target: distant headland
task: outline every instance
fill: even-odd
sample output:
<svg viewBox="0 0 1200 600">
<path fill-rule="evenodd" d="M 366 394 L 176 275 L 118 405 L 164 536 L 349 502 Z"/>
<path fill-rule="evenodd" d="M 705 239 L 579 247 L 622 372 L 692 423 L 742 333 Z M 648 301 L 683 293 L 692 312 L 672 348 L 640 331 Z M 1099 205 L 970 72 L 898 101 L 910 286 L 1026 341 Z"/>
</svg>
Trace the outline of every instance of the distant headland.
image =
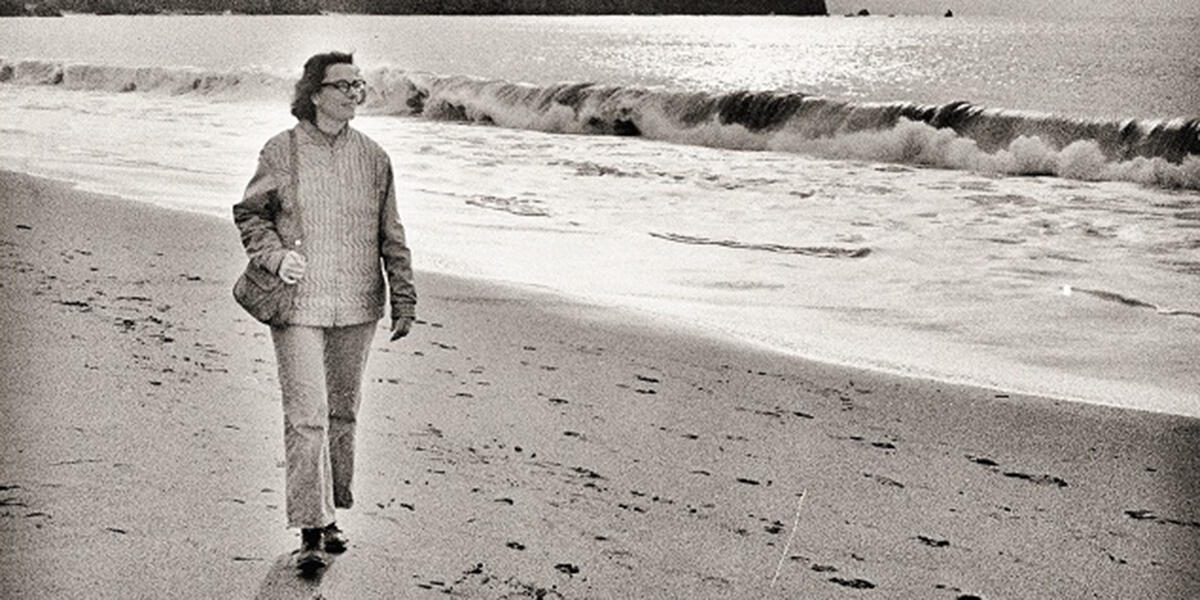
<svg viewBox="0 0 1200 600">
<path fill-rule="evenodd" d="M 275 14 L 284 15 L 340 13 L 395 15 L 637 15 L 676 14 L 699 15 L 761 15 L 824 16 L 828 14 L 825 0 L 28 0 L 0 0 L 0 16 L 60 16 L 65 12 L 105 15 L 110 14 Z"/>
</svg>

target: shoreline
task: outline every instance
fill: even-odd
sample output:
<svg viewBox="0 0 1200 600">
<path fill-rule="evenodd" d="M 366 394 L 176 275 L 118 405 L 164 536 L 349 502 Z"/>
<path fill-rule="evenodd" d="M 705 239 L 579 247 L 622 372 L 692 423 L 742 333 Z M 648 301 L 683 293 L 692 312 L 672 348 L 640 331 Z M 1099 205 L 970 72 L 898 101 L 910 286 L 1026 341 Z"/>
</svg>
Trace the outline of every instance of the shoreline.
<svg viewBox="0 0 1200 600">
<path fill-rule="evenodd" d="M 778 356 L 785 360 L 816 363 L 830 368 L 872 372 L 887 376 L 945 385 L 992 390 L 1005 396 L 1037 397 L 1052 402 L 1064 402 L 1116 409 L 1200 419 L 1200 406 L 1185 406 L 1188 396 L 1183 390 L 1121 380 L 1106 380 L 1080 373 L 1056 372 L 1053 368 L 1023 364 L 1010 358 L 998 359 L 1003 366 L 1027 373 L 1018 379 L 1000 380 L 994 371 L 966 374 L 935 370 L 926 364 L 922 366 L 889 362 L 877 357 L 844 355 L 838 357 L 807 353 L 742 331 L 708 329 L 687 318 L 669 312 L 623 305 L 613 300 L 597 300 L 586 295 L 558 290 L 538 284 L 428 270 L 423 273 L 508 288 L 518 292 L 551 297 L 568 305 L 592 308 L 591 314 L 602 324 L 627 318 L 653 331 L 706 338 L 715 343 Z M 227 224 L 227 217 L 206 206 L 172 205 L 128 198 L 120 198 L 158 209 L 179 212 Z M 0 172 L 19 174 L 76 187 L 83 193 L 115 197 L 119 195 L 93 183 L 75 181 L 50 175 L 0 169 Z M 1029 382 L 1039 377 L 1056 382 L 1038 387 Z M 1121 397 L 1138 399 L 1127 403 L 1117 399 Z"/>
<path fill-rule="evenodd" d="M 1188 571 L 1200 556 L 1200 419 L 1024 396 L 825 364 L 672 330 L 669 326 L 529 289 L 418 271 L 419 323 L 410 339 L 393 345 L 377 334 L 368 366 L 360 433 L 359 505 L 345 515 L 353 546 L 313 588 L 332 595 L 364 597 L 500 596 L 541 590 L 546 597 L 832 597 L 862 590 L 894 598 L 1181 597 L 1200 591 L 1200 577 Z M 0 579 L 5 598 L 77 593 L 280 597 L 295 590 L 286 564 L 295 536 L 283 529 L 281 443 L 273 358 L 266 329 L 241 313 L 227 291 L 244 260 L 231 222 L 74 190 L 69 184 L 0 171 L 5 207 L 0 234 L 6 254 L 4 371 L 3 535 L 8 547 Z"/>
</svg>

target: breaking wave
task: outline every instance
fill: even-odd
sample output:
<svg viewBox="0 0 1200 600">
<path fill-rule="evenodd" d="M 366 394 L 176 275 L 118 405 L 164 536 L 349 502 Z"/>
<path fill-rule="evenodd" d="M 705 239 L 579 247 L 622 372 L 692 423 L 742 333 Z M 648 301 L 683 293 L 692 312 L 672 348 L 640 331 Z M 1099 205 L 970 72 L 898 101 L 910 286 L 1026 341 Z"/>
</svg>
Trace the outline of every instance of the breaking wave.
<svg viewBox="0 0 1200 600">
<path fill-rule="evenodd" d="M 793 92 L 765 91 L 700 92 L 589 83 L 539 85 L 384 68 L 368 73 L 373 86 L 366 109 L 373 113 L 492 124 L 502 127 L 571 134 L 640 136 L 657 140 L 729 149 L 795 152 L 827 158 L 903 163 L 998 174 L 1058 176 L 1071 179 L 1126 181 L 1169 188 L 1200 189 L 1200 118 L 1105 120 L 1076 119 L 1049 114 L 978 107 L 965 102 L 931 105 L 902 102 L 872 103 L 844 101 Z M 286 97 L 292 87 L 290 77 L 256 71 L 208 71 L 191 69 L 73 65 L 44 61 L 0 61 L 0 82 L 119 92 L 147 92 L 219 95 L 233 98 Z"/>
<path fill-rule="evenodd" d="M 178 95 L 182 94 L 227 95 L 235 99 L 276 96 L 291 89 L 292 85 L 287 79 L 278 75 L 252 70 L 223 71 L 172 67 L 135 67 L 60 63 L 52 61 L 30 60 L 12 61 L 0 57 L 0 83 L 61 86 L 67 89 L 115 92 L 154 92 Z"/>
<path fill-rule="evenodd" d="M 631 135 L 666 141 L 731 149 L 797 152 L 829 158 L 895 162 L 1002 174 L 1055 175 L 1072 179 L 1129 181 L 1165 187 L 1200 189 L 1200 119 L 1102 121 L 1073 119 L 1053 115 L 982 108 L 963 102 L 940 105 L 904 103 L 856 103 L 791 92 L 693 92 L 585 83 L 565 83 L 543 86 L 457 76 L 383 71 L 379 75 L 384 84 L 374 101 L 378 109 L 396 114 L 419 114 L 427 118 L 495 124 L 504 127 L 579 134 Z"/>
</svg>

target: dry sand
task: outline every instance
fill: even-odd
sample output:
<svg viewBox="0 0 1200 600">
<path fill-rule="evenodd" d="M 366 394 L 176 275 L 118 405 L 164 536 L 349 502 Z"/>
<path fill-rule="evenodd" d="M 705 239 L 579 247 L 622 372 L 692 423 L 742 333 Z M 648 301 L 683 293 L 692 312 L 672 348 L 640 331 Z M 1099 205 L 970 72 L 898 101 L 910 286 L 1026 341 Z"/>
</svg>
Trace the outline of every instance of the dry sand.
<svg viewBox="0 0 1200 600">
<path fill-rule="evenodd" d="M 375 341 L 360 420 L 358 506 L 339 517 L 353 544 L 318 581 L 299 580 L 289 562 L 298 537 L 284 528 L 281 422 L 272 352 L 266 328 L 243 315 L 228 291 L 244 260 L 231 222 L 84 193 L 47 180 L 2 173 L 3 444 L 0 480 L 0 598 L 433 598 L 447 595 L 470 598 L 1200 598 L 1200 420 L 1029 398 L 818 364 L 684 334 L 635 316 L 486 282 L 418 272 L 421 320 L 409 339 L 390 344 L 381 330 Z"/>
</svg>

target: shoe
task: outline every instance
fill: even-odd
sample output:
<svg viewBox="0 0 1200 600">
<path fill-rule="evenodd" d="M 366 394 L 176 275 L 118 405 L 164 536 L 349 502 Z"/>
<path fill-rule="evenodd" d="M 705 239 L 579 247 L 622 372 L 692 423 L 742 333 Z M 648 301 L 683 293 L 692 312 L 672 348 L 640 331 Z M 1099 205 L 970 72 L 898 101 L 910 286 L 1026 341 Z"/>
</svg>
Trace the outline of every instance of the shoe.
<svg viewBox="0 0 1200 600">
<path fill-rule="evenodd" d="M 321 550 L 322 536 L 323 530 L 319 528 L 303 528 L 301 532 L 301 547 L 297 554 L 296 563 L 297 568 L 303 573 L 309 575 L 327 566 L 327 562 Z"/>
<path fill-rule="evenodd" d="M 348 538 L 342 530 L 335 523 L 331 523 L 322 530 L 322 534 L 325 551 L 336 554 L 345 552 L 348 548 L 349 542 Z"/>
</svg>

